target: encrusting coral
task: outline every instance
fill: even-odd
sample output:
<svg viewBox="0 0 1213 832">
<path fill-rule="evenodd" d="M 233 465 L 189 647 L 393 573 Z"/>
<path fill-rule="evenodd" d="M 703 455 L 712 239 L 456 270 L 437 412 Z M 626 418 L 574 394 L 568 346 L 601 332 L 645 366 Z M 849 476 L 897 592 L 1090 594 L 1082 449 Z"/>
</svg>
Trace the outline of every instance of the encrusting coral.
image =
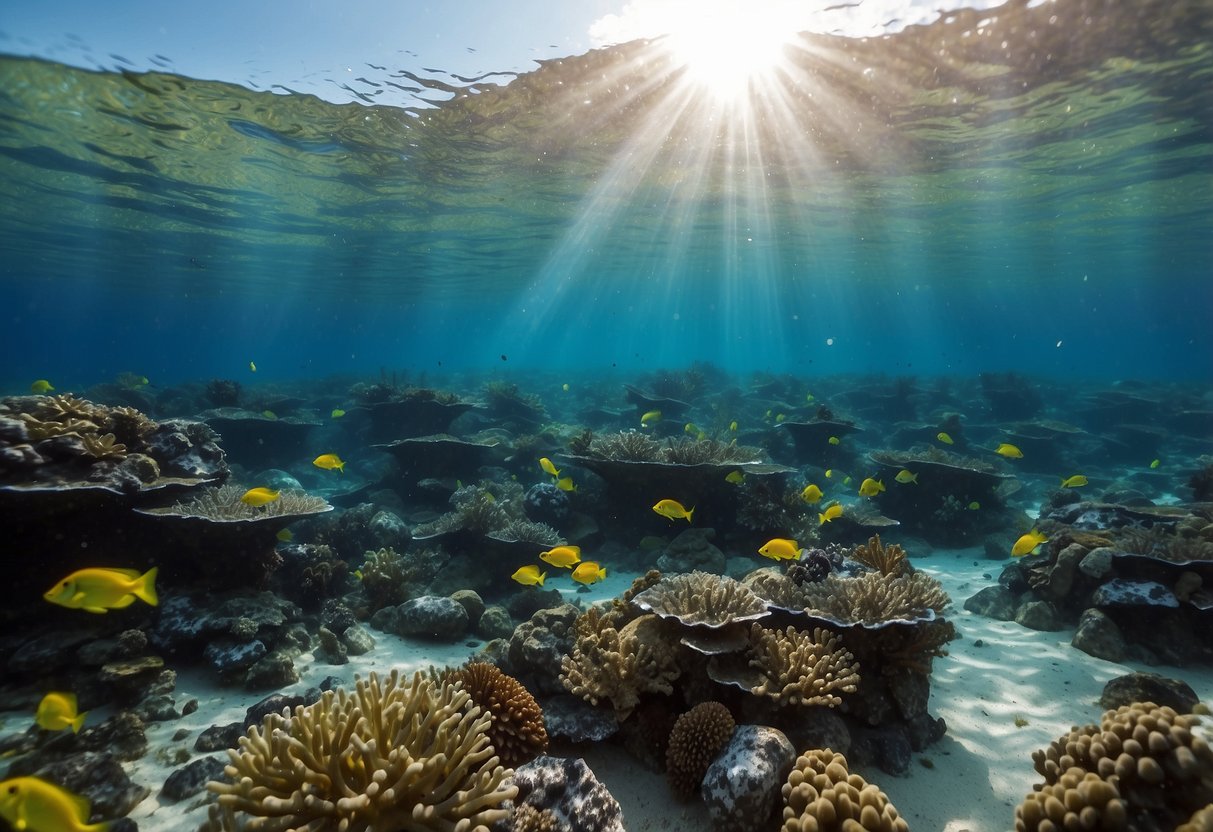
<svg viewBox="0 0 1213 832">
<path fill-rule="evenodd" d="M 625 720 L 637 705 L 641 693 L 673 693 L 672 683 L 681 673 L 672 650 L 662 638 L 653 635 L 653 629 L 660 626 L 660 621 L 653 615 L 642 616 L 630 622 L 620 630 L 602 624 L 602 616 L 595 607 L 578 618 L 575 625 L 577 633 L 572 655 L 563 657 L 559 679 L 569 691 L 596 706 L 604 700 L 612 703 L 619 721 Z"/>
<path fill-rule="evenodd" d="M 448 832 L 484 832 L 511 813 L 504 806 L 518 794 L 509 781 L 512 771 L 500 765 L 488 737 L 493 715 L 478 708 L 461 685 L 439 683 L 422 673 L 414 674 L 411 684 L 404 684 L 395 670 L 383 681 L 374 674 L 358 682 L 352 695 L 343 689 L 326 692 L 316 704 L 297 707 L 289 718 L 272 713 L 240 739 L 240 751 L 229 750 L 228 780 L 207 784 L 218 797 L 224 827 L 273 832 L 304 828 L 312 832 L 408 829 Z M 234 812 L 251 816 L 237 821 Z"/>
<path fill-rule="evenodd" d="M 667 776 L 672 790 L 677 794 L 684 797 L 691 795 L 698 789 L 711 763 L 729 741 L 735 729 L 735 722 L 729 710 L 719 702 L 709 701 L 698 704 L 678 717 L 670 733 L 666 752 Z"/>
<path fill-rule="evenodd" d="M 854 693 L 860 680 L 858 664 L 835 633 L 816 627 L 811 634 L 789 627 L 784 631 L 767 629 L 754 622 L 751 633 L 752 657 L 748 664 L 762 674 L 763 682 L 750 690 L 752 694 L 770 697 L 784 704 L 837 706 L 842 701 L 835 691 Z"/>
<path fill-rule="evenodd" d="M 783 832 L 908 832 L 909 826 L 878 787 L 868 783 L 859 775 L 850 773 L 844 756 L 826 749 L 809 751 L 798 758 L 782 790 L 785 807 L 783 811 Z"/>
<path fill-rule="evenodd" d="M 666 577 L 652 587 L 636 595 L 632 600 L 635 605 L 664 618 L 676 618 L 681 624 L 718 627 L 767 615 L 767 604 L 745 585 L 730 578 L 699 571 Z"/>
<path fill-rule="evenodd" d="M 444 672 L 440 678 L 445 682 L 458 682 L 469 694 L 473 702 L 492 716 L 492 722 L 487 731 L 493 748 L 506 766 L 515 767 L 533 759 L 546 750 L 548 741 L 542 709 L 531 693 L 516 679 L 504 673 L 495 665 L 484 662 L 471 662 L 459 668 Z"/>
</svg>

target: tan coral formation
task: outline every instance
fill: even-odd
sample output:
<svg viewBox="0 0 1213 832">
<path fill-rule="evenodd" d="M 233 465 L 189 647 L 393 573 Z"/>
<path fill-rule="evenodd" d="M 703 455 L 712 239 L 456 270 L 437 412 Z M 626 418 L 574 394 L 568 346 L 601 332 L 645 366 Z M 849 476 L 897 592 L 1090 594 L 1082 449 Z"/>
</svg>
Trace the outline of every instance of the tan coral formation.
<svg viewBox="0 0 1213 832">
<path fill-rule="evenodd" d="M 594 705 L 608 700 L 614 708 L 619 721 L 625 720 L 639 702 L 640 693 L 673 693 L 672 683 L 681 673 L 673 649 L 659 632 L 661 622 L 655 615 L 644 615 L 630 622 L 620 630 L 604 625 L 603 617 L 597 608 L 593 608 L 578 618 L 575 627 L 577 632 L 572 655 L 563 658 L 560 680 L 569 691 Z"/>
<path fill-rule="evenodd" d="M 492 745 L 504 765 L 514 767 L 533 759 L 546 750 L 548 741 L 543 712 L 535 698 L 517 679 L 504 673 L 495 665 L 484 662 L 470 662 L 462 667 L 443 673 L 442 681 L 459 682 L 470 695 L 473 702 L 492 715 L 492 724 L 487 731 Z"/>
<path fill-rule="evenodd" d="M 719 702 L 709 701 L 698 704 L 679 716 L 670 732 L 666 755 L 668 780 L 673 791 L 683 797 L 693 794 L 699 787 L 710 765 L 729 741 L 735 729 L 735 722 L 728 708 Z"/>
<path fill-rule="evenodd" d="M 434 830 L 438 832 L 484 832 L 511 813 L 504 806 L 518 794 L 510 780 L 512 771 L 500 765 L 487 735 L 493 717 L 473 704 L 470 694 L 457 685 L 439 683 L 419 672 L 407 684 L 395 670 L 383 681 L 373 673 L 350 693 L 342 689 L 326 692 L 317 704 L 297 707 L 289 718 L 273 713 L 241 739 L 239 751 L 229 750 L 228 780 L 208 784 L 229 820 L 223 826 L 271 832 L 305 828 L 311 832 L 358 832 L 375 829 Z M 234 818 L 234 812 L 246 813 L 248 818 Z"/>
<path fill-rule="evenodd" d="M 696 570 L 692 572 L 663 578 L 660 582 L 635 596 L 632 602 L 641 608 L 664 618 L 675 618 L 684 625 L 719 627 L 739 621 L 765 616 L 768 612 L 766 603 L 744 584 L 731 578 Z"/>
<path fill-rule="evenodd" d="M 782 832 L 908 832 L 909 826 L 878 787 L 868 783 L 859 775 L 850 773 L 844 756 L 827 749 L 809 751 L 798 758 L 782 790 L 784 803 Z"/>
<path fill-rule="evenodd" d="M 762 674 L 763 682 L 750 690 L 752 694 L 771 697 L 782 704 L 836 706 L 842 702 L 837 692 L 855 692 L 860 680 L 858 664 L 837 635 L 822 628 L 816 628 L 810 633 L 797 630 L 790 626 L 782 631 L 763 628 L 759 623 L 753 623 L 751 633 L 752 657 L 748 663 Z"/>
<path fill-rule="evenodd" d="M 831 575 L 822 581 L 800 587 L 800 599 L 807 612 L 823 614 L 842 623 L 876 624 L 894 620 L 911 620 L 928 617 L 928 610 L 939 614 L 951 601 L 939 581 L 920 571 L 892 577 L 873 572 L 852 578 L 847 578 Z"/>
<path fill-rule="evenodd" d="M 188 500 L 166 508 L 144 509 L 141 513 L 200 519 L 219 523 L 258 520 L 271 517 L 286 517 L 310 515 L 329 511 L 332 507 L 322 498 L 299 491 L 281 491 L 278 498 L 261 506 L 247 505 L 241 499 L 247 489 L 240 485 L 227 484 L 221 486 L 204 489 Z"/>
<path fill-rule="evenodd" d="M 904 549 L 898 544 L 885 546 L 877 533 L 871 537 L 867 544 L 856 546 L 850 554 L 853 559 L 877 571 L 886 576 L 902 574 L 907 571 L 909 566 Z"/>
</svg>

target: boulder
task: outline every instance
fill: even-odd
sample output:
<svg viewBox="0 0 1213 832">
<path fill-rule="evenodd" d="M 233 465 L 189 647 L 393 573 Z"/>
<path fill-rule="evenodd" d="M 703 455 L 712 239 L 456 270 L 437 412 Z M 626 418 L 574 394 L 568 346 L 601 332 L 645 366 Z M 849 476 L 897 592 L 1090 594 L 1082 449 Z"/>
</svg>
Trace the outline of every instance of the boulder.
<svg viewBox="0 0 1213 832">
<path fill-rule="evenodd" d="M 761 832 L 778 826 L 777 811 L 781 805 L 781 788 L 797 758 L 796 750 L 783 732 L 771 727 L 756 725 L 743 725 L 736 728 L 728 744 L 709 767 L 702 783 L 702 793 L 714 832 Z"/>
</svg>

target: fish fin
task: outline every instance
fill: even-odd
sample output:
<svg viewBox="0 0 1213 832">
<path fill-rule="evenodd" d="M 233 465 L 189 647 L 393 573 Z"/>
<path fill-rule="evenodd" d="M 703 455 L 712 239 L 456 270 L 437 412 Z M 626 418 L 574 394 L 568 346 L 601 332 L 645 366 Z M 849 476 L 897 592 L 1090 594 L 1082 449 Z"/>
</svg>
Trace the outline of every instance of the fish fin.
<svg viewBox="0 0 1213 832">
<path fill-rule="evenodd" d="M 138 582 L 132 591 L 134 595 L 152 606 L 158 606 L 158 596 L 154 584 L 156 578 L 158 573 L 158 567 L 152 567 L 148 572 L 140 577 Z"/>
<path fill-rule="evenodd" d="M 110 605 L 109 609 L 121 609 L 129 606 L 135 602 L 136 598 L 132 591 Z"/>
<path fill-rule="evenodd" d="M 92 811 L 90 802 L 86 797 L 66 791 L 72 805 L 73 810 L 77 815 L 79 821 L 83 822 L 87 821 Z"/>
<path fill-rule="evenodd" d="M 73 729 L 73 733 L 78 733 L 83 726 L 88 712 L 78 713 L 76 718 L 70 722 Z"/>
<path fill-rule="evenodd" d="M 126 577 L 133 578 L 140 578 L 142 573 L 138 570 L 134 569 L 117 568 L 113 568 L 108 570 L 109 571 L 120 574 Z"/>
<path fill-rule="evenodd" d="M 83 606 L 78 608 L 91 613 L 100 614 L 104 614 L 108 612 L 108 609 L 104 607 L 94 606 Z"/>
</svg>

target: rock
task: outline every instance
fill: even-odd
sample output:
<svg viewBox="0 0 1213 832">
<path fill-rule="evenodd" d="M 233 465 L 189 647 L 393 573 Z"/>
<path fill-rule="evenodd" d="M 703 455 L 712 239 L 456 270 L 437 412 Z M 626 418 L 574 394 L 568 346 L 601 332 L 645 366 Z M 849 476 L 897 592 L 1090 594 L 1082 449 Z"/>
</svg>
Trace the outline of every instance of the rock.
<svg viewBox="0 0 1213 832">
<path fill-rule="evenodd" d="M 225 765 L 218 757 L 205 757 L 194 761 L 171 773 L 166 780 L 159 796 L 169 802 L 176 802 L 201 792 L 209 781 L 218 780 L 223 777 Z"/>
<path fill-rule="evenodd" d="M 1099 547 L 1089 551 L 1079 563 L 1079 571 L 1088 576 L 1099 580 L 1112 571 L 1114 552 L 1110 547 Z"/>
<path fill-rule="evenodd" d="M 1092 597 L 1092 603 L 1096 606 L 1151 606 L 1173 608 L 1179 607 L 1179 601 L 1169 588 L 1155 581 L 1123 579 L 1118 578 L 1109 581 L 1098 588 Z"/>
<path fill-rule="evenodd" d="M 553 696 L 542 701 L 543 716 L 549 739 L 573 742 L 598 742 L 615 734 L 619 728 L 619 723 L 612 711 L 592 706 L 578 697 L 566 693 Z"/>
<path fill-rule="evenodd" d="M 399 613 L 396 606 L 386 606 L 374 612 L 371 617 L 369 622 L 372 627 L 383 632 L 393 633 L 397 631 L 399 620 Z"/>
<path fill-rule="evenodd" d="M 727 746 L 709 767 L 703 779 L 702 792 L 714 832 L 761 832 L 777 826 L 776 809 L 781 806 L 781 788 L 797 757 L 796 750 L 783 732 L 767 726 L 743 725 L 736 728 Z"/>
<path fill-rule="evenodd" d="M 964 604 L 964 609 L 979 615 L 1001 621 L 1014 620 L 1016 606 L 1015 597 L 1010 590 L 1000 585 L 992 585 L 984 588 L 966 600 Z"/>
<path fill-rule="evenodd" d="M 1099 701 L 1101 708 L 1113 709 L 1135 702 L 1153 702 L 1160 706 L 1171 707 L 1179 714 L 1190 714 L 1199 701 L 1194 689 L 1183 681 L 1151 673 L 1135 672 L 1111 679 L 1105 686 Z"/>
<path fill-rule="evenodd" d="M 520 680 L 535 695 L 566 693 L 565 686 L 558 680 L 562 658 L 573 651 L 573 623 L 581 612 L 573 604 L 564 604 L 555 608 L 537 611 L 529 620 L 519 624 L 511 636 L 508 654 L 508 672 Z"/>
<path fill-rule="evenodd" d="M 788 725 L 787 735 L 796 749 L 830 749 L 847 756 L 850 750 L 851 740 L 851 733 L 845 721 L 834 709 L 824 706 L 801 707 L 795 720 Z"/>
<path fill-rule="evenodd" d="M 553 483 L 544 482 L 533 485 L 526 491 L 523 501 L 523 510 L 527 518 L 534 522 L 544 523 L 559 529 L 569 512 L 569 495 Z"/>
<path fill-rule="evenodd" d="M 319 688 L 310 688 L 301 694 L 288 695 L 284 694 L 273 694 L 264 698 L 247 709 L 243 725 L 245 729 L 254 725 L 262 725 L 265 717 L 270 714 L 277 714 L 281 715 L 284 711 L 293 712 L 295 708 L 312 704 L 319 700 L 322 693 Z"/>
<path fill-rule="evenodd" d="M 150 793 L 150 789 L 132 782 L 115 756 L 105 752 L 85 752 L 44 764 L 31 771 L 24 766 L 29 760 L 17 761 L 9 772 L 10 776 L 32 775 L 48 781 L 90 801 L 92 811 L 88 821 L 96 822 L 125 816 Z"/>
<path fill-rule="evenodd" d="M 566 602 L 558 589 L 552 588 L 543 590 L 536 586 L 528 586 L 515 591 L 506 601 L 506 607 L 510 615 L 514 620 L 525 621 L 541 610 L 559 608 Z"/>
<path fill-rule="evenodd" d="M 393 512 L 386 510 L 379 510 L 371 518 L 367 525 L 367 532 L 371 539 L 367 548 L 371 550 L 377 550 L 385 548 L 391 548 L 397 551 L 404 551 L 408 546 L 411 540 L 411 533 L 406 523 Z"/>
<path fill-rule="evenodd" d="M 1061 629 L 1056 613 L 1052 605 L 1045 601 L 1034 600 L 1022 603 L 1016 612 L 1014 620 L 1021 625 L 1039 631 L 1055 631 Z"/>
<path fill-rule="evenodd" d="M 1112 619 L 1098 609 L 1089 608 L 1082 613 L 1072 641 L 1072 646 L 1092 656 L 1114 662 L 1119 662 L 1124 659 L 1126 646 L 1121 630 Z"/>
<path fill-rule="evenodd" d="M 512 636 L 514 629 L 514 624 L 507 610 L 499 605 L 488 605 L 480 617 L 475 629 L 476 634 L 487 641 L 491 641 L 495 639 L 508 639 Z"/>
<path fill-rule="evenodd" d="M 463 606 L 467 614 L 469 627 L 475 629 L 485 609 L 485 603 L 479 594 L 472 590 L 463 589 L 453 592 L 449 597 Z"/>
<path fill-rule="evenodd" d="M 278 635 L 289 625 L 302 620 L 302 611 L 297 605 L 270 592 L 250 593 L 242 592 L 217 603 L 205 598 L 196 601 L 188 596 L 176 595 L 163 599 L 158 619 L 150 639 L 153 646 L 167 653 L 186 651 L 200 644 L 222 639 L 245 642 L 256 636 L 271 647 L 278 645 Z"/>
<path fill-rule="evenodd" d="M 911 742 L 908 728 L 902 724 L 891 723 L 880 728 L 863 728 L 853 732 L 851 752 L 847 761 L 854 767 L 869 765 L 875 765 L 887 773 L 900 776 L 908 770 L 912 756 L 913 747 Z"/>
<path fill-rule="evenodd" d="M 325 601 L 320 616 L 321 624 L 334 633 L 339 633 L 358 622 L 353 612 L 347 605 L 336 599 L 331 598 Z"/>
<path fill-rule="evenodd" d="M 132 629 L 122 632 L 117 638 L 103 638 L 87 642 L 78 649 L 77 656 L 81 664 L 92 667 L 121 659 L 125 659 L 145 654 L 148 647 L 148 637 L 142 630 Z"/>
<path fill-rule="evenodd" d="M 94 634 L 91 630 L 81 629 L 77 630 L 52 630 L 25 640 L 7 662 L 7 670 L 15 676 L 51 676 L 56 671 L 75 662 L 75 649 L 86 642 L 94 640 Z"/>
<path fill-rule="evenodd" d="M 514 804 L 531 806 L 536 809 L 549 811 L 556 819 L 556 828 L 566 832 L 625 832 L 622 811 L 618 803 L 602 783 L 598 781 L 582 758 L 557 758 L 543 755 L 519 767 L 514 772 L 513 781 L 519 790 Z"/>
<path fill-rule="evenodd" d="M 174 700 L 168 694 L 158 694 L 147 697 L 131 710 L 145 723 L 170 721 L 178 718 L 182 715 L 177 711 Z"/>
<path fill-rule="evenodd" d="M 375 640 L 369 631 L 359 624 L 355 623 L 342 632 L 341 638 L 349 654 L 359 656 L 370 652 L 375 647 Z"/>
<path fill-rule="evenodd" d="M 668 544 L 665 550 L 657 559 L 656 568 L 664 573 L 690 572 L 696 570 L 722 575 L 726 567 L 726 558 L 723 552 L 711 543 L 717 533 L 711 527 L 692 527 L 681 532 Z"/>
<path fill-rule="evenodd" d="M 246 725 L 238 721 L 221 726 L 214 725 L 203 730 L 196 739 L 194 749 L 200 752 L 209 752 L 238 747 L 238 738 L 243 735 L 246 729 Z"/>
<path fill-rule="evenodd" d="M 269 652 L 265 643 L 259 640 L 254 640 L 243 643 L 229 639 L 222 639 L 208 643 L 203 652 L 203 656 L 221 676 L 228 676 L 246 670 L 262 658 Z"/>
<path fill-rule="evenodd" d="M 281 651 L 274 651 L 267 655 L 251 667 L 245 674 L 244 684 L 245 690 L 261 690 L 285 687 L 299 681 L 299 676 L 289 655 Z"/>
<path fill-rule="evenodd" d="M 412 599 L 397 607 L 398 617 L 395 632 L 403 636 L 422 636 L 443 641 L 453 642 L 463 636 L 468 628 L 468 614 L 463 605 L 448 597 L 427 595 Z"/>
<path fill-rule="evenodd" d="M 319 644 L 314 654 L 316 661 L 334 665 L 348 664 L 348 651 L 345 645 L 334 632 L 321 625 L 318 631 L 318 638 Z"/>
<path fill-rule="evenodd" d="M 139 759 L 147 753 L 148 745 L 144 721 L 131 711 L 122 711 L 110 717 L 96 726 L 84 729 L 75 736 L 75 747 L 81 750 L 104 751 L 123 761 L 133 761 Z"/>
<path fill-rule="evenodd" d="M 1039 590 L 1042 596 L 1047 600 L 1059 602 L 1065 599 L 1071 591 L 1078 566 L 1088 552 L 1087 548 L 1077 543 L 1071 543 L 1059 552 L 1053 565 L 1048 571 L 1048 580 Z"/>
</svg>

